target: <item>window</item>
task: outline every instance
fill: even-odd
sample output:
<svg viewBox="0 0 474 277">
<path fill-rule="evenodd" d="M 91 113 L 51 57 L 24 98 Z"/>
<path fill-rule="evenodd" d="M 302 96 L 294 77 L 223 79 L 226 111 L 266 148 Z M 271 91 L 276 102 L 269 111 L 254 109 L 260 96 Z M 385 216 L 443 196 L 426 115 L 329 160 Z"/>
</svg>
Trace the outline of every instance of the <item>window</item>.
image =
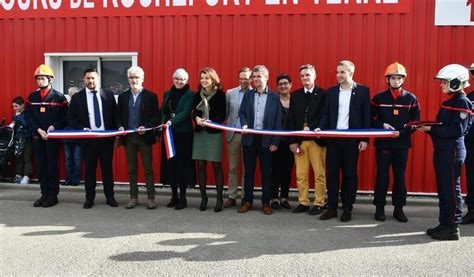
<svg viewBox="0 0 474 277">
<path fill-rule="evenodd" d="M 80 89 L 84 88 L 83 77 L 83 72 L 88 68 L 94 67 L 98 69 L 101 77 L 101 87 L 113 91 L 116 97 L 122 92 L 129 88 L 127 76 L 127 69 L 133 65 L 137 65 L 137 53 L 133 52 L 125 53 L 45 53 L 46 64 L 50 66 L 54 71 L 56 76 L 53 83 L 53 87 L 59 90 L 68 96 L 69 90 L 76 89 Z"/>
</svg>

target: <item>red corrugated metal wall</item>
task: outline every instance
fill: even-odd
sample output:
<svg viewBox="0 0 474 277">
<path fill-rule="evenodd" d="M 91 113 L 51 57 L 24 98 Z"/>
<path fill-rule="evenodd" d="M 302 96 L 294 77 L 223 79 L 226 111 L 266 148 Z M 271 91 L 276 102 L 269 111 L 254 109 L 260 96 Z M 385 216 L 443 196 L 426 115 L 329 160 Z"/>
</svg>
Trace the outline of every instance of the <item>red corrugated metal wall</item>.
<svg viewBox="0 0 474 277">
<path fill-rule="evenodd" d="M 161 101 L 163 92 L 171 86 L 171 76 L 176 67 L 185 67 L 190 74 L 190 85 L 197 87 L 199 69 L 205 66 L 216 67 L 226 88 L 234 87 L 237 83 L 237 72 L 240 67 L 264 64 L 270 69 L 271 87 L 275 88 L 275 77 L 282 72 L 289 72 L 294 80 L 294 88 L 299 87 L 298 66 L 304 63 L 316 64 L 319 85 L 325 87 L 335 84 L 335 65 L 341 59 L 351 59 L 356 65 L 355 81 L 369 85 L 372 94 L 385 89 L 385 81 L 382 75 L 387 64 L 397 60 L 407 66 L 408 74 L 406 88 L 416 93 L 421 104 L 423 119 L 433 119 L 443 97 L 433 76 L 444 65 L 450 63 L 469 64 L 474 61 L 472 46 L 474 35 L 474 27 L 434 27 L 434 1 L 426 0 L 412 1 L 412 11 L 406 14 L 325 14 L 281 15 L 218 15 L 69 18 L 27 19 L 0 19 L 0 37 L 4 38 L 0 46 L 0 76 L 4 77 L 0 85 L 3 100 L 0 106 L 0 114 L 11 118 L 10 99 L 17 95 L 25 96 L 36 87 L 31 75 L 37 65 L 44 62 L 44 52 L 138 52 L 139 65 L 143 67 L 146 73 L 145 86 L 157 92 Z M 435 182 L 432 164 L 432 145 L 428 137 L 422 134 L 415 134 L 413 150 L 410 155 L 407 175 L 409 192 L 435 192 Z M 374 150 L 371 146 L 360 158 L 360 190 L 372 190 L 375 172 Z M 115 176 L 118 181 L 127 181 L 125 153 L 120 149 L 115 157 Z M 159 171 L 159 147 L 154 147 L 155 169 Z"/>
</svg>

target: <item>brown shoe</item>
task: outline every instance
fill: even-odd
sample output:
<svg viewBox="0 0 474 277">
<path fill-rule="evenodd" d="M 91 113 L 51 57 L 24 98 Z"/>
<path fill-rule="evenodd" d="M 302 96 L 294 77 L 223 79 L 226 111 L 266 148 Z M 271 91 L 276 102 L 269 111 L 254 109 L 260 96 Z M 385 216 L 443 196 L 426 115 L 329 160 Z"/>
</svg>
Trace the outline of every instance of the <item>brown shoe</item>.
<svg viewBox="0 0 474 277">
<path fill-rule="evenodd" d="M 131 199 L 127 204 L 125 208 L 128 209 L 132 209 L 136 207 L 137 205 L 138 207 L 138 199 L 134 198 L 131 198 Z"/>
<path fill-rule="evenodd" d="M 234 199 L 229 198 L 224 204 L 224 208 L 228 208 L 236 206 L 236 200 Z"/>
<path fill-rule="evenodd" d="M 248 211 L 253 209 L 253 207 L 252 203 L 244 202 L 240 207 L 238 211 L 238 213 L 244 213 L 248 212 Z"/>
<path fill-rule="evenodd" d="M 156 208 L 156 204 L 154 200 L 155 199 L 149 199 L 147 205 L 147 209 L 154 209 Z"/>
<path fill-rule="evenodd" d="M 262 205 L 262 209 L 263 213 L 267 215 L 271 215 L 273 212 L 273 210 L 271 206 L 269 205 L 271 204 L 266 203 Z"/>
</svg>

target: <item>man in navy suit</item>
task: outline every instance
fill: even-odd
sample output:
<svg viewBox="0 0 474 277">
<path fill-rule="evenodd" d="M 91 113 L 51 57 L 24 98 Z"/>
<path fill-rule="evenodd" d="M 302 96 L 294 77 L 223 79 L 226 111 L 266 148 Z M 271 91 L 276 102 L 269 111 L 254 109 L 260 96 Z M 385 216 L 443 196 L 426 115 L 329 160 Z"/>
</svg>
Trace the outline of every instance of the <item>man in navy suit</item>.
<svg viewBox="0 0 474 277">
<path fill-rule="evenodd" d="M 116 115 L 117 105 L 113 93 L 99 88 L 100 80 L 97 69 L 91 68 L 84 71 L 84 84 L 87 87 L 72 97 L 68 114 L 68 123 L 71 128 L 77 130 L 117 130 Z M 112 163 L 115 138 L 94 138 L 92 139 L 83 139 L 80 143 L 83 157 L 85 164 L 85 180 L 86 200 L 84 204 L 84 209 L 89 209 L 94 205 L 96 182 L 96 170 L 99 159 L 100 163 L 103 185 L 107 204 L 112 207 L 117 207 L 118 204 L 114 198 L 114 184 L 112 168 Z"/>
<path fill-rule="evenodd" d="M 336 74 L 338 85 L 332 87 L 327 90 L 326 106 L 319 125 L 313 124 L 313 127 L 318 126 L 315 131 L 327 129 L 337 129 L 341 130 L 354 129 L 366 129 L 370 128 L 370 97 L 369 88 L 353 81 L 355 66 L 351 61 L 345 60 L 338 63 Z M 328 210 L 319 219 L 326 220 L 337 217 L 337 207 L 339 199 L 339 172 L 342 171 L 342 185 L 340 194 L 343 207 L 343 213 L 340 220 L 346 222 L 351 220 L 352 211 L 356 196 L 358 180 L 357 171 L 358 156 L 360 151 L 364 151 L 367 147 L 368 139 L 344 138 L 335 138 L 328 140 L 326 160 L 327 176 L 326 176 L 328 195 Z"/>
<path fill-rule="evenodd" d="M 268 215 L 272 214 L 272 209 L 270 205 L 272 184 L 271 181 L 271 169 L 272 153 L 278 149 L 278 145 L 281 137 L 275 136 L 244 134 L 241 139 L 241 143 L 243 147 L 244 166 L 245 170 L 244 183 L 244 190 L 245 194 L 239 209 L 239 213 L 245 213 L 253 208 L 254 177 L 257 158 L 259 159 L 260 163 L 262 190 L 262 209 L 263 213 Z M 239 116 L 242 128 L 273 130 L 278 130 L 282 128 L 280 103 L 279 96 L 268 88 L 267 83 L 269 76 L 268 69 L 263 65 L 256 65 L 252 71 L 252 79 L 255 88 L 246 93 L 243 97 L 239 112 Z"/>
</svg>

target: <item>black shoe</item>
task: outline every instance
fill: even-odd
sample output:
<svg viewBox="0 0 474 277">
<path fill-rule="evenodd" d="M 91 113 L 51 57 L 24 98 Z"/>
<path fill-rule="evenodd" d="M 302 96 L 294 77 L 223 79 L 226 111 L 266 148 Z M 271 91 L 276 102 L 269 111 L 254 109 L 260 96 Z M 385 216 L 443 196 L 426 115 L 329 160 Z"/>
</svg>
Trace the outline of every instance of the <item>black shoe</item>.
<svg viewBox="0 0 474 277">
<path fill-rule="evenodd" d="M 65 182 L 60 185 L 64 186 L 70 186 L 71 184 L 71 182 Z"/>
<path fill-rule="evenodd" d="M 280 210 L 281 208 L 280 203 L 276 200 L 275 200 L 271 202 L 271 208 L 275 210 Z"/>
<path fill-rule="evenodd" d="M 208 198 L 207 197 L 203 197 L 201 201 L 201 203 L 199 209 L 200 211 L 204 211 L 208 209 L 207 208 Z"/>
<path fill-rule="evenodd" d="M 400 207 L 396 207 L 394 208 L 393 217 L 400 222 L 404 222 L 402 223 L 408 222 L 408 218 L 406 216 L 403 211 L 403 207 L 401 205 Z"/>
<path fill-rule="evenodd" d="M 377 221 L 385 221 L 386 219 L 385 215 L 384 206 L 376 206 L 375 219 Z"/>
<path fill-rule="evenodd" d="M 43 202 L 45 201 L 47 197 L 46 195 L 42 195 L 39 199 L 34 202 L 33 205 L 35 207 L 41 207 Z"/>
<path fill-rule="evenodd" d="M 92 201 L 86 200 L 84 203 L 83 207 L 84 209 L 88 209 L 92 208 L 93 205 L 94 207 L 94 201 Z"/>
<path fill-rule="evenodd" d="M 223 201 L 222 197 L 218 198 L 217 197 L 216 204 L 216 205 L 214 209 L 214 212 L 221 212 L 223 208 Z"/>
<path fill-rule="evenodd" d="M 349 222 L 351 220 L 351 216 L 352 214 L 350 210 L 346 209 L 344 209 L 340 219 L 341 222 Z"/>
<path fill-rule="evenodd" d="M 79 186 L 79 183 L 71 183 L 68 185 L 73 186 Z"/>
<path fill-rule="evenodd" d="M 309 206 L 304 206 L 306 205 L 299 204 L 296 208 L 292 210 L 292 213 L 303 213 L 308 211 L 309 210 Z"/>
<path fill-rule="evenodd" d="M 311 215 L 317 215 L 323 213 L 323 208 L 319 206 L 312 206 L 314 207 L 310 210 L 309 210 L 308 214 Z"/>
<path fill-rule="evenodd" d="M 431 234 L 431 237 L 436 240 L 459 240 L 460 236 L 460 234 L 459 229 L 457 225 L 443 225 L 443 227 L 442 227 L 435 232 Z"/>
<path fill-rule="evenodd" d="M 327 208 L 329 209 L 318 218 L 321 220 L 329 220 L 329 219 L 337 217 L 337 209 L 335 208 Z"/>
<path fill-rule="evenodd" d="M 284 200 L 285 201 L 280 202 L 281 207 L 285 209 L 292 209 L 292 208 L 288 201 Z"/>
<path fill-rule="evenodd" d="M 175 207 L 174 205 L 175 210 L 181 210 L 187 207 L 187 199 L 185 198 L 181 199 L 179 199 L 175 205 Z"/>
<path fill-rule="evenodd" d="M 170 202 L 165 206 L 169 208 L 175 207 L 178 203 L 179 201 L 179 199 L 175 198 L 171 198 Z"/>
<path fill-rule="evenodd" d="M 57 204 L 58 204 L 58 198 L 56 197 L 47 197 L 45 201 L 42 203 L 41 207 L 46 208 L 54 206 Z"/>
<path fill-rule="evenodd" d="M 462 220 L 461 224 L 465 225 L 466 224 L 470 224 L 474 223 L 474 209 L 470 209 L 462 219 Z"/>
<path fill-rule="evenodd" d="M 106 204 L 110 206 L 111 207 L 118 207 L 119 205 L 117 201 L 113 198 L 109 198 L 111 199 L 107 199 Z"/>
<path fill-rule="evenodd" d="M 444 227 L 442 226 L 444 225 L 440 224 L 438 226 L 431 228 L 427 229 L 426 234 L 431 236 L 434 233 L 438 231 Z"/>
</svg>

